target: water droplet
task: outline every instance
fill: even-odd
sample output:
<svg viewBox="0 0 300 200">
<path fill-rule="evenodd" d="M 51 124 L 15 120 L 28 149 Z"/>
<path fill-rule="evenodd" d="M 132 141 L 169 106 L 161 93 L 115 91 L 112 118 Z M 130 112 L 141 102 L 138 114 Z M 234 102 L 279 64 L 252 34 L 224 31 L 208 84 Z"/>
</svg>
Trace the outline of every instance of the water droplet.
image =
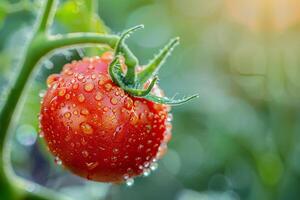
<svg viewBox="0 0 300 200">
<path fill-rule="evenodd" d="M 145 168 L 148 168 L 149 166 L 149 162 L 145 162 L 144 165 Z"/>
<path fill-rule="evenodd" d="M 118 126 L 115 131 L 114 135 L 118 135 L 116 134 L 120 133 L 121 129 L 122 131 L 122 126 Z"/>
<path fill-rule="evenodd" d="M 84 102 L 85 100 L 85 98 L 83 94 L 79 94 L 78 97 L 78 101 L 80 102 Z"/>
<path fill-rule="evenodd" d="M 138 157 L 134 159 L 137 161 L 141 160 L 141 157 Z"/>
<path fill-rule="evenodd" d="M 119 159 L 115 156 L 113 156 L 112 158 L 111 156 L 111 161 L 114 162 L 115 162 Z"/>
<path fill-rule="evenodd" d="M 91 70 L 95 68 L 93 65 L 89 65 L 88 68 L 89 69 Z"/>
<path fill-rule="evenodd" d="M 129 110 L 131 110 L 133 106 L 133 100 L 132 99 L 128 97 L 128 98 L 125 99 L 125 108 Z"/>
<path fill-rule="evenodd" d="M 154 162 L 150 164 L 150 168 L 153 172 L 154 171 L 158 168 L 158 164 L 155 162 Z"/>
<path fill-rule="evenodd" d="M 138 122 L 138 117 L 136 113 L 134 111 L 132 114 L 131 112 L 130 119 L 130 123 L 134 125 Z"/>
<path fill-rule="evenodd" d="M 128 174 L 124 174 L 123 178 L 125 179 L 123 180 L 126 180 L 130 177 L 129 176 Z"/>
<path fill-rule="evenodd" d="M 87 166 L 89 170 L 92 170 L 98 166 L 100 164 L 97 162 L 89 162 L 91 163 L 86 163 L 86 167 Z"/>
<path fill-rule="evenodd" d="M 62 162 L 59 157 L 55 157 L 54 162 L 58 165 L 62 165 Z"/>
<path fill-rule="evenodd" d="M 167 121 L 170 122 L 173 120 L 173 116 L 170 112 L 167 117 Z"/>
<path fill-rule="evenodd" d="M 104 84 L 104 80 L 102 79 L 101 78 L 98 82 L 99 87 L 100 86 Z"/>
<path fill-rule="evenodd" d="M 64 72 L 68 75 L 70 76 L 73 75 L 73 71 L 69 70 L 65 70 Z"/>
<path fill-rule="evenodd" d="M 68 142 L 70 141 L 72 137 L 70 136 L 72 135 L 68 135 L 65 137 L 65 141 Z"/>
<path fill-rule="evenodd" d="M 97 76 L 96 75 L 94 72 L 91 76 L 92 79 L 95 80 Z"/>
<path fill-rule="evenodd" d="M 89 113 L 89 111 L 88 110 L 84 108 L 84 109 L 81 110 L 81 114 L 84 115 L 88 115 Z"/>
<path fill-rule="evenodd" d="M 138 146 L 138 150 L 142 150 L 144 147 L 145 146 L 141 144 Z"/>
<path fill-rule="evenodd" d="M 82 152 L 83 157 L 87 158 L 89 155 L 89 153 L 85 150 L 83 151 Z"/>
<path fill-rule="evenodd" d="M 113 151 L 114 154 L 116 154 L 120 151 L 119 150 L 118 148 L 114 148 Z"/>
<path fill-rule="evenodd" d="M 93 133 L 93 129 L 91 125 L 85 122 L 84 122 L 80 124 L 81 130 L 86 134 L 92 134 Z"/>
<path fill-rule="evenodd" d="M 112 97 L 110 101 L 113 105 L 116 105 L 118 103 L 118 99 L 116 97 Z"/>
<path fill-rule="evenodd" d="M 65 99 L 68 99 L 66 100 L 70 99 L 70 94 L 66 94 L 65 97 Z"/>
<path fill-rule="evenodd" d="M 74 83 L 72 87 L 73 89 L 77 89 L 79 86 L 79 84 L 78 83 Z"/>
<path fill-rule="evenodd" d="M 103 97 L 101 93 L 99 92 L 97 92 L 95 98 L 97 101 L 100 101 Z"/>
<path fill-rule="evenodd" d="M 81 138 L 81 143 L 82 145 L 86 145 L 88 142 L 83 138 Z"/>
<path fill-rule="evenodd" d="M 172 129 L 172 124 L 171 123 L 167 123 L 166 126 L 166 133 L 170 133 Z"/>
<path fill-rule="evenodd" d="M 133 178 L 130 178 L 126 179 L 126 185 L 129 187 L 133 185 L 134 183 L 134 179 Z"/>
<path fill-rule="evenodd" d="M 65 118 L 69 119 L 71 117 L 71 113 L 70 112 L 66 112 L 64 115 Z"/>
<path fill-rule="evenodd" d="M 110 91 L 112 89 L 112 85 L 110 83 L 106 83 L 108 84 L 105 84 L 105 87 L 106 91 Z"/>
<path fill-rule="evenodd" d="M 101 59 L 107 62 L 113 61 L 111 60 L 115 57 L 112 56 L 114 55 L 113 52 L 106 51 L 108 52 L 103 53 L 101 57 Z"/>
<path fill-rule="evenodd" d="M 92 83 L 86 83 L 84 86 L 84 90 L 88 92 L 91 92 L 94 88 L 94 84 Z"/>
<path fill-rule="evenodd" d="M 44 137 L 44 132 L 42 131 L 39 132 L 39 137 L 42 138 Z"/>
<path fill-rule="evenodd" d="M 145 176 L 146 177 L 150 175 L 151 171 L 150 169 L 146 168 L 143 170 L 143 176 Z"/>
<path fill-rule="evenodd" d="M 77 78 L 79 79 L 77 80 L 82 80 L 84 78 L 84 74 L 80 73 L 81 74 L 78 74 Z"/>
<path fill-rule="evenodd" d="M 47 85 L 49 88 L 52 84 L 52 82 L 53 84 L 56 80 L 57 82 L 60 76 L 59 74 L 53 74 L 48 77 L 46 83 L 47 81 Z"/>
<path fill-rule="evenodd" d="M 67 89 L 63 88 L 59 90 L 58 95 L 60 96 L 64 96 L 66 92 L 66 90 Z"/>
<path fill-rule="evenodd" d="M 45 96 L 46 90 L 41 90 L 39 93 L 39 97 L 43 98 Z"/>
</svg>

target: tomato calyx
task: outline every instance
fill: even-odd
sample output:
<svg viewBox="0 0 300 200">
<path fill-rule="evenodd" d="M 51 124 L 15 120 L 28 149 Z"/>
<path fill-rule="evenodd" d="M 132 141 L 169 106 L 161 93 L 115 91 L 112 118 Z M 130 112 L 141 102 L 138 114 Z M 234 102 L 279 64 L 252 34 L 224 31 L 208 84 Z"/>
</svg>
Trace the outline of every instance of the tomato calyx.
<svg viewBox="0 0 300 200">
<path fill-rule="evenodd" d="M 125 64 L 127 69 L 125 74 L 120 61 L 124 53 L 124 49 L 127 47 L 124 43 L 126 38 L 132 33 L 137 30 L 145 27 L 143 25 L 139 25 L 125 31 L 121 34 L 120 38 L 116 45 L 114 49 L 114 57 L 113 61 L 109 64 L 109 73 L 113 82 L 116 84 L 129 94 L 133 96 L 144 98 L 153 102 L 161 104 L 175 105 L 179 105 L 187 102 L 193 99 L 198 97 L 198 95 L 194 95 L 180 99 L 157 96 L 151 93 L 151 92 L 156 85 L 158 80 L 158 72 L 160 68 L 176 46 L 179 44 L 179 36 L 171 40 L 148 64 L 143 67 L 141 71 L 137 73 L 138 60 L 134 55 L 132 60 L 125 60 Z"/>
</svg>

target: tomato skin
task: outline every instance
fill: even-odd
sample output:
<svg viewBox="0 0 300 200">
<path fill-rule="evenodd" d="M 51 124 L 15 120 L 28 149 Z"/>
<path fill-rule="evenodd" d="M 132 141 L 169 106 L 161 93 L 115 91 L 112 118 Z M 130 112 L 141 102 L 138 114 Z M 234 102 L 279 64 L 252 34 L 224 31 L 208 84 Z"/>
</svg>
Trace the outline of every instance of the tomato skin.
<svg viewBox="0 0 300 200">
<path fill-rule="evenodd" d="M 48 147 L 52 154 L 60 159 L 65 167 L 80 176 L 91 180 L 103 182 L 123 182 L 125 177 L 134 177 L 142 174 L 143 170 L 147 169 L 152 162 L 160 158 L 165 150 L 166 144 L 170 138 L 171 134 L 171 125 L 168 119 L 169 106 L 154 103 L 145 99 L 131 96 L 125 92 L 119 87 L 113 83 L 108 73 L 108 67 L 112 59 L 111 53 L 107 52 L 100 57 L 90 58 L 85 58 L 82 60 L 73 62 L 64 66 L 63 71 L 59 74 L 49 76 L 47 82 L 49 87 L 43 99 L 40 115 L 41 130 Z M 160 89 L 156 88 L 154 92 L 159 95 L 162 95 Z"/>
</svg>

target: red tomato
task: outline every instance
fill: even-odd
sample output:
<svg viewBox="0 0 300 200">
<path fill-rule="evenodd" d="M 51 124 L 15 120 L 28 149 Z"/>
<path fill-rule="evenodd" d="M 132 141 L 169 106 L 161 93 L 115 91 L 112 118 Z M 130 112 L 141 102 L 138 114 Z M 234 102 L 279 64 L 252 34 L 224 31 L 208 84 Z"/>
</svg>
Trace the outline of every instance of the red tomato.
<svg viewBox="0 0 300 200">
<path fill-rule="evenodd" d="M 112 59 L 112 53 L 106 52 L 102 57 L 88 58 L 78 61 L 73 62 L 64 66 L 63 70 L 60 74 L 50 75 L 47 81 L 49 87 L 43 99 L 40 116 L 41 132 L 50 150 L 57 160 L 74 173 L 80 176 L 91 180 L 105 182 L 115 182 L 132 181 L 133 177 L 143 174 L 147 175 L 151 168 L 155 168 L 157 159 L 159 159 L 166 150 L 166 144 L 170 138 L 171 134 L 171 126 L 170 121 L 169 106 L 158 104 L 142 98 L 134 97 L 128 94 L 122 89 L 113 83 L 108 72 L 108 67 Z M 154 92 L 158 95 L 162 95 L 160 89 L 156 88 Z"/>
</svg>

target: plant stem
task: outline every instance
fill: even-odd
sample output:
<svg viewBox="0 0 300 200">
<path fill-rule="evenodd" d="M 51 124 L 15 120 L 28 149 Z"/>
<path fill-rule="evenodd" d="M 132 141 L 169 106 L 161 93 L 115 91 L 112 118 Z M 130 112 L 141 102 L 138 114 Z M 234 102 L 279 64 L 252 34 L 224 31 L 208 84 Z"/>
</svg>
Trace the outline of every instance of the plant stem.
<svg viewBox="0 0 300 200">
<path fill-rule="evenodd" d="M 54 36 L 49 36 L 47 45 L 48 51 L 56 48 L 60 48 L 68 46 L 76 45 L 81 44 L 105 44 L 111 47 L 112 49 L 116 44 L 116 43 L 119 38 L 118 36 L 112 35 L 106 35 L 95 33 L 70 33 L 70 34 Z"/>
<path fill-rule="evenodd" d="M 53 20 L 55 13 L 55 9 L 57 4 L 57 0 L 46 0 L 46 2 L 43 10 L 40 16 L 41 16 L 41 19 L 39 23 L 38 22 L 38 26 L 37 30 L 41 32 L 44 32 L 48 30 L 53 21 Z"/>
</svg>

